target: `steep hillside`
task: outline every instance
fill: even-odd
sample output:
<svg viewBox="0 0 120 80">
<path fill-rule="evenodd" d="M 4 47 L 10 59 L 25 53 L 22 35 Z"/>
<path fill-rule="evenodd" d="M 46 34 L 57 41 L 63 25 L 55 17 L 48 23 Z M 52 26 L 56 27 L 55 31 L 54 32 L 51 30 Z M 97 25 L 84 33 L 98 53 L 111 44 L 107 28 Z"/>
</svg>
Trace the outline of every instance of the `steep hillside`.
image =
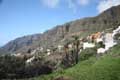
<svg viewBox="0 0 120 80">
<path fill-rule="evenodd" d="M 68 38 L 73 34 L 75 34 L 79 33 L 80 36 L 83 37 L 87 36 L 92 33 L 95 32 L 102 31 L 110 28 L 114 28 L 118 26 L 120 23 L 120 4 L 119 6 L 113 7 L 107 10 L 99 15 L 95 17 L 90 18 L 86 18 L 74 21 L 69 22 L 63 25 L 59 25 L 52 29 L 47 31 L 42 34 L 37 34 L 23 37 L 19 38 L 16 39 L 10 42 L 4 46 L 2 48 L 8 51 L 13 52 L 26 52 L 24 53 L 28 52 L 29 49 L 33 49 L 39 46 L 46 48 L 50 48 L 49 47 L 58 45 L 60 42 Z"/>
<path fill-rule="evenodd" d="M 120 46 L 119 44 L 115 46 L 108 51 L 107 54 L 104 55 L 97 59 L 98 58 L 92 57 L 84 61 L 81 61 L 76 65 L 71 68 L 64 70 L 56 72 L 53 73 L 49 75 L 44 75 L 39 77 L 28 79 L 31 80 L 120 80 L 120 53 L 118 52 L 120 52 L 119 48 L 120 50 Z"/>
</svg>

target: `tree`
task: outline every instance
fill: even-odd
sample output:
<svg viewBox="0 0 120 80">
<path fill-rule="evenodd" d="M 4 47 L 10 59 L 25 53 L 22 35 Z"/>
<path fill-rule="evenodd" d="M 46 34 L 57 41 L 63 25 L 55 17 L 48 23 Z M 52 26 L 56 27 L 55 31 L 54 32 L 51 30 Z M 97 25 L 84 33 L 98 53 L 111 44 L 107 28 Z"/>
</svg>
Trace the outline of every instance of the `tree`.
<svg viewBox="0 0 120 80">
<path fill-rule="evenodd" d="M 102 41 L 96 44 L 96 48 L 105 48 L 105 45 Z"/>
<path fill-rule="evenodd" d="M 80 59 L 81 61 L 89 59 L 91 57 L 96 55 L 97 49 L 95 48 L 87 48 L 89 49 L 84 49 L 86 50 L 81 51 L 80 55 Z"/>
<path fill-rule="evenodd" d="M 120 43 L 120 33 L 118 33 L 114 36 L 114 40 L 118 43 Z"/>
<path fill-rule="evenodd" d="M 77 36 L 72 36 L 74 39 L 73 43 L 74 41 L 74 47 L 75 51 L 74 49 L 75 55 L 75 60 L 76 64 L 77 64 L 79 60 L 78 61 L 79 55 L 79 37 Z"/>
</svg>

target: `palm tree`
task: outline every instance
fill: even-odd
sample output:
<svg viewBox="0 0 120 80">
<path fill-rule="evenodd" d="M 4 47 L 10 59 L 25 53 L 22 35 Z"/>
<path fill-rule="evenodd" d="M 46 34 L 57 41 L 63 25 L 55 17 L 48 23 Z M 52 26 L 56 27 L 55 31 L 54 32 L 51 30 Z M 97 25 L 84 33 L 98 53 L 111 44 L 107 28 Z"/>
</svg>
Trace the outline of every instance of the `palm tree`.
<svg viewBox="0 0 120 80">
<path fill-rule="evenodd" d="M 68 50 L 68 44 L 64 45 L 65 56 L 68 57 L 68 52 L 69 48 Z"/>
<path fill-rule="evenodd" d="M 72 36 L 74 39 L 73 43 L 74 41 L 74 47 L 75 51 L 74 49 L 75 55 L 75 60 L 76 64 L 77 64 L 79 60 L 78 61 L 79 55 L 78 56 L 79 52 L 79 36 Z"/>
</svg>

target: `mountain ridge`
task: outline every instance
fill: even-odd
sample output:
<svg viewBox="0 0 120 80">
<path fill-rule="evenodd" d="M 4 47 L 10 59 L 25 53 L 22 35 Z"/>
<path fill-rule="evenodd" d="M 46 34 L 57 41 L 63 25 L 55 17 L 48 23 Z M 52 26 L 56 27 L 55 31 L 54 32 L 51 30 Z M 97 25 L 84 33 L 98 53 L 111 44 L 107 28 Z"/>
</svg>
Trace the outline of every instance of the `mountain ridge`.
<svg viewBox="0 0 120 80">
<path fill-rule="evenodd" d="M 68 22 L 62 25 L 58 25 L 55 27 L 47 31 L 46 31 L 42 34 L 37 34 L 21 37 L 16 39 L 9 42 L 1 48 L 3 49 L 10 52 L 17 52 L 15 53 L 22 52 L 27 53 L 29 49 L 33 49 L 32 50 L 40 46 L 44 48 L 50 48 L 52 46 L 58 46 L 56 45 L 60 44 L 61 40 L 66 39 L 71 37 L 67 35 L 70 35 L 71 34 L 80 32 L 80 36 L 83 37 L 87 36 L 92 33 L 100 31 L 102 31 L 109 28 L 113 28 L 117 27 L 120 23 L 120 4 L 119 6 L 115 6 L 105 11 L 99 15 L 94 17 L 89 17 Z"/>
</svg>

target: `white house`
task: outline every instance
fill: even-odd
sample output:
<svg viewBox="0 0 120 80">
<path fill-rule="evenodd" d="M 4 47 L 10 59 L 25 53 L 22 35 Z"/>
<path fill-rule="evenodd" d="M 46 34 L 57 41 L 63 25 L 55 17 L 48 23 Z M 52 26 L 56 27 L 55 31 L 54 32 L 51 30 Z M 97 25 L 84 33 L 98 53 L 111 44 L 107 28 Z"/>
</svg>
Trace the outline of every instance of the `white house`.
<svg viewBox="0 0 120 80">
<path fill-rule="evenodd" d="M 96 43 L 102 42 L 104 40 L 101 38 L 97 38 L 96 41 Z"/>
<path fill-rule="evenodd" d="M 95 46 L 95 44 L 93 43 L 84 42 L 83 45 L 83 49 L 90 48 L 96 47 Z"/>
<path fill-rule="evenodd" d="M 70 44 L 69 43 L 68 48 L 72 48 L 73 46 L 74 45 Z"/>
<path fill-rule="evenodd" d="M 47 55 L 50 55 L 51 54 L 51 50 L 49 49 L 47 49 Z"/>
<path fill-rule="evenodd" d="M 105 36 L 105 42 L 104 40 L 105 47 L 106 51 L 107 50 L 117 44 L 114 40 L 113 36 L 114 38 L 113 33 L 106 33 Z"/>
<path fill-rule="evenodd" d="M 63 45 L 58 45 L 58 50 L 61 51 L 63 47 Z"/>
<path fill-rule="evenodd" d="M 35 58 L 35 56 L 34 56 L 30 58 L 25 62 L 27 63 L 31 63 Z"/>
<path fill-rule="evenodd" d="M 32 55 L 34 55 L 35 54 L 37 50 L 36 49 L 32 51 L 31 54 Z"/>
<path fill-rule="evenodd" d="M 22 55 L 22 53 L 15 53 L 17 54 L 13 54 L 13 56 L 18 57 Z"/>
<path fill-rule="evenodd" d="M 106 49 L 105 51 L 105 48 L 98 48 L 97 50 L 97 54 L 105 53 Z"/>
<path fill-rule="evenodd" d="M 40 51 L 43 52 L 44 48 L 42 47 L 40 47 Z"/>
<path fill-rule="evenodd" d="M 113 32 L 112 36 L 113 36 L 118 33 L 120 33 L 120 25 L 117 29 L 113 30 Z"/>
</svg>

